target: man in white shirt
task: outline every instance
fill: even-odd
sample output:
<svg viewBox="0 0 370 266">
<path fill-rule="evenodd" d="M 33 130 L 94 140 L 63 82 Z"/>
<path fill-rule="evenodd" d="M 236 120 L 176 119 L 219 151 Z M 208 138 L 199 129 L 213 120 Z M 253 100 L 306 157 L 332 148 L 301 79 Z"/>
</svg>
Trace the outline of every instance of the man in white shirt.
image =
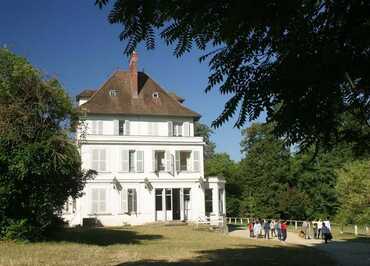
<svg viewBox="0 0 370 266">
<path fill-rule="evenodd" d="M 328 217 L 324 222 L 326 226 L 329 230 L 330 231 L 331 231 L 331 227 L 330 222 Z"/>
</svg>

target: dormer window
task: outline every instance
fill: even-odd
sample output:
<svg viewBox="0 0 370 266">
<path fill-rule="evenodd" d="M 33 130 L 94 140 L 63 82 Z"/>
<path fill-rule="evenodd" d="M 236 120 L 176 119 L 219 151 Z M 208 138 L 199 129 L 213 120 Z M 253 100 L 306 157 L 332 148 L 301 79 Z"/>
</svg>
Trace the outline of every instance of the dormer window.
<svg viewBox="0 0 370 266">
<path fill-rule="evenodd" d="M 153 98 L 154 99 L 158 99 L 159 97 L 159 92 L 153 92 L 152 96 Z"/>
<path fill-rule="evenodd" d="M 110 96 L 114 97 L 118 95 L 118 91 L 114 89 L 113 89 L 109 91 L 109 96 Z"/>
</svg>

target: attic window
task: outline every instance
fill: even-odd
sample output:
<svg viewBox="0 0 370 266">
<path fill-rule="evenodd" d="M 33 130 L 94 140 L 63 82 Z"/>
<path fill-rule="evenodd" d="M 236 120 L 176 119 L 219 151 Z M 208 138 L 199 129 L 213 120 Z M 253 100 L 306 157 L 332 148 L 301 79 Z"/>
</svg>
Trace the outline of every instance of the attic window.
<svg viewBox="0 0 370 266">
<path fill-rule="evenodd" d="M 158 99 L 159 97 L 159 92 L 154 92 L 152 95 L 153 99 Z"/>
<path fill-rule="evenodd" d="M 109 96 L 117 96 L 118 94 L 117 90 L 114 89 L 109 91 Z"/>
</svg>

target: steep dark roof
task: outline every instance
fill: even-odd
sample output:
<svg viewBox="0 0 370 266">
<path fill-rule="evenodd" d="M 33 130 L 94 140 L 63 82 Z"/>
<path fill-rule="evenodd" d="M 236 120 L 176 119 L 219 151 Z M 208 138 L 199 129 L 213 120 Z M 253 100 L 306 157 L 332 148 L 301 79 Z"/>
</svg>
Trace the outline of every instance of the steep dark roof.
<svg viewBox="0 0 370 266">
<path fill-rule="evenodd" d="M 87 99 L 91 97 L 95 92 L 95 90 L 87 89 L 85 90 L 84 90 L 79 94 L 76 96 L 76 99 L 77 101 L 82 98 L 85 99 Z"/>
<path fill-rule="evenodd" d="M 130 86 L 130 73 L 126 71 L 116 71 L 104 84 L 104 85 L 91 96 L 88 101 L 80 106 L 81 110 L 91 114 L 115 114 L 136 115 L 171 116 L 200 118 L 200 114 L 190 110 L 163 89 L 146 74 L 142 72 L 138 72 L 138 97 L 133 97 Z M 115 96 L 110 95 L 110 90 L 115 90 L 117 95 Z M 153 94 L 158 94 L 160 97 L 153 97 Z"/>
</svg>

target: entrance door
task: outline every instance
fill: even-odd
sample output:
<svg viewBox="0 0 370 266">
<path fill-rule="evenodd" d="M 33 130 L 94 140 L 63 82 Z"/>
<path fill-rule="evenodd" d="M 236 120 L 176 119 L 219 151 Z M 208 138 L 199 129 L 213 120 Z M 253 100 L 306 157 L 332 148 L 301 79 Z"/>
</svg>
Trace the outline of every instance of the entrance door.
<svg viewBox="0 0 370 266">
<path fill-rule="evenodd" d="M 179 220 L 181 219 L 180 206 L 180 189 L 176 188 L 177 189 L 173 189 L 172 192 L 173 193 L 172 196 L 173 204 L 172 208 L 173 212 L 173 220 Z"/>
</svg>

